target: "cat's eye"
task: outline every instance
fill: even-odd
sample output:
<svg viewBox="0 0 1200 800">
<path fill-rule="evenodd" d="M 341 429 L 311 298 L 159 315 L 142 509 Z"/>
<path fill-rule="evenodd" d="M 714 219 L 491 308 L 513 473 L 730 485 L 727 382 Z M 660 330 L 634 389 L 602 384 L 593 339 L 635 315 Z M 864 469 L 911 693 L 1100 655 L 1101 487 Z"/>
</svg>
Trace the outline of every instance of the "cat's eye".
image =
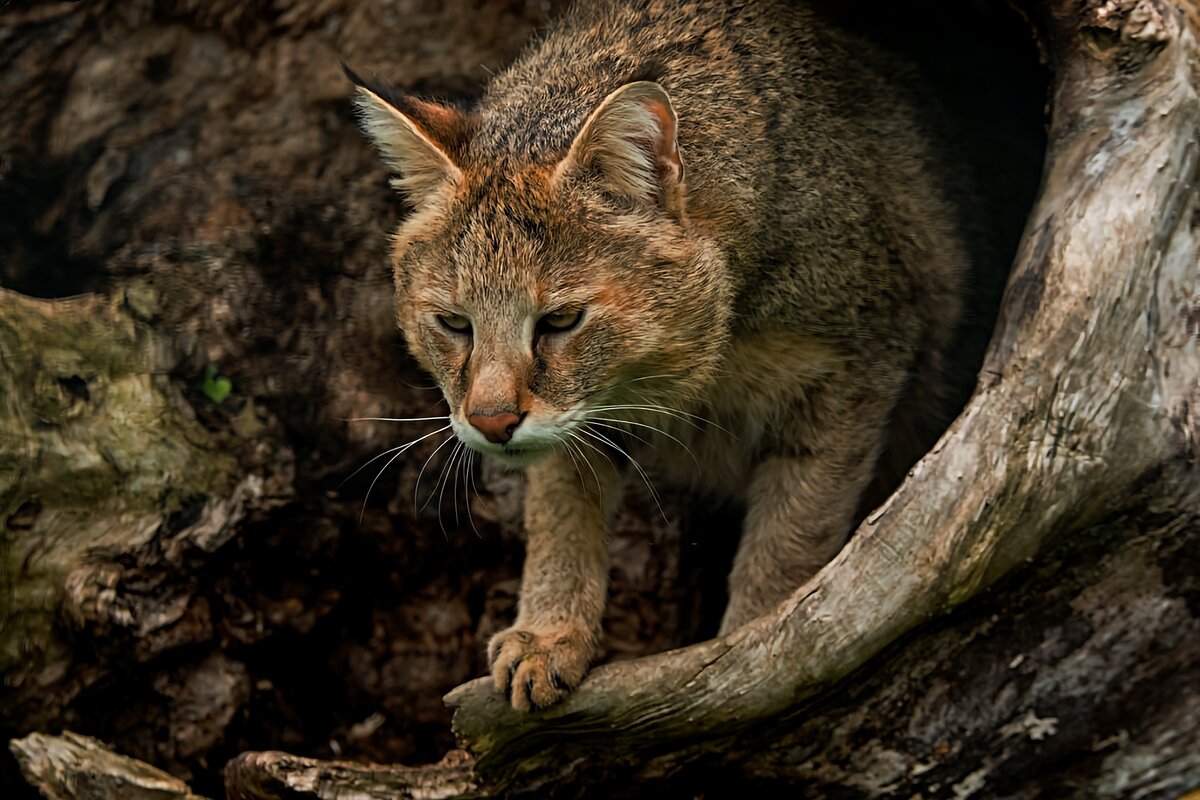
<svg viewBox="0 0 1200 800">
<path fill-rule="evenodd" d="M 571 330 L 578 324 L 582 316 L 582 312 L 578 309 L 564 309 L 544 315 L 537 324 L 544 332 L 563 332 Z"/>
<path fill-rule="evenodd" d="M 467 317 L 455 314 L 438 314 L 437 318 L 442 327 L 452 332 L 463 334 L 471 332 L 471 322 Z"/>
</svg>

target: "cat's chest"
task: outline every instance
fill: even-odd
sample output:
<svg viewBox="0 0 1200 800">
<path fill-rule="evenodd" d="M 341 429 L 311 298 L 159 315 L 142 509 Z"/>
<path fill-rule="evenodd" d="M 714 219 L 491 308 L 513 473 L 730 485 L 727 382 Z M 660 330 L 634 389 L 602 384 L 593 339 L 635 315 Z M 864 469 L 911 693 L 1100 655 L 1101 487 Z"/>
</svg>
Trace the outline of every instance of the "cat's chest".
<svg viewBox="0 0 1200 800">
<path fill-rule="evenodd" d="M 631 426 L 632 454 L 653 478 L 738 500 L 744 493 L 763 454 L 783 446 L 804 444 L 807 423 L 803 409 L 807 396 L 825 382 L 835 379 L 843 361 L 831 347 L 805 335 L 771 331 L 735 339 L 728 349 L 721 373 L 698 402 L 686 408 L 650 414 L 653 419 L 640 420 L 645 427 Z"/>
</svg>

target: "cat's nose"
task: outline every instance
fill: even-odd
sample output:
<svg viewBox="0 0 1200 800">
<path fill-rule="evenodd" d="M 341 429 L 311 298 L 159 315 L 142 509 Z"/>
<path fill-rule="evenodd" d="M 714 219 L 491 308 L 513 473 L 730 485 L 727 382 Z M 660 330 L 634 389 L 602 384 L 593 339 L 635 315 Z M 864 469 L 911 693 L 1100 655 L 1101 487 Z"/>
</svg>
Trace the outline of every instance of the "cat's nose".
<svg viewBox="0 0 1200 800">
<path fill-rule="evenodd" d="M 504 412 L 493 415 L 485 415 L 477 414 L 468 416 L 468 422 L 485 436 L 490 443 L 503 444 L 509 442 L 524 416 L 508 412 Z"/>
</svg>

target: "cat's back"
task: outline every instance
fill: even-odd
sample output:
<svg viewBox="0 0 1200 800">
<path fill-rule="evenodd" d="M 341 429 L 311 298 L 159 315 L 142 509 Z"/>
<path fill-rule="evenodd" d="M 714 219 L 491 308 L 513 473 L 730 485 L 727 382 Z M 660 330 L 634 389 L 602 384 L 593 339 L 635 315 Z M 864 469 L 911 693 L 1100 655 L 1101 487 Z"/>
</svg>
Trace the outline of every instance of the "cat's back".
<svg viewBox="0 0 1200 800">
<path fill-rule="evenodd" d="M 805 3 L 776 1 L 583 0 L 574 4 L 510 67 L 493 80 L 480 106 L 480 124 L 469 150 L 480 163 L 510 160 L 550 163 L 561 157 L 589 114 L 613 90 L 633 80 L 653 80 L 666 88 L 679 119 L 678 140 L 686 168 L 689 210 L 695 219 L 729 241 L 731 259 L 761 265 L 765 254 L 785 248 L 802 229 L 823 230 L 829 243 L 890 204 L 889 191 L 898 197 L 929 194 L 911 183 L 925 180 L 912 166 L 930 157 L 916 129 L 915 74 L 906 65 L 830 25 Z"/>
</svg>

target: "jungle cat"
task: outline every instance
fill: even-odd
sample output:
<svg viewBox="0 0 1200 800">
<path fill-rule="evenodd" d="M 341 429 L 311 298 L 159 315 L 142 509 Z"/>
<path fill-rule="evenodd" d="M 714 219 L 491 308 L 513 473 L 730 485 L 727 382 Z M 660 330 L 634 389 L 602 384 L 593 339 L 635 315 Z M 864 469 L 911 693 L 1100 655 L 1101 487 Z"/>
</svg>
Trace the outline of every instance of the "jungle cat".
<svg viewBox="0 0 1200 800">
<path fill-rule="evenodd" d="M 465 110 L 406 96 L 353 75 L 363 127 L 398 177 L 392 183 L 414 207 L 395 232 L 393 256 L 396 318 L 416 359 L 436 378 L 449 405 L 453 431 L 468 447 L 526 471 L 526 557 L 515 625 L 492 638 L 487 649 L 494 681 L 518 710 L 558 703 L 582 681 L 600 640 L 609 564 L 605 535 L 634 459 L 658 478 L 678 478 L 745 505 L 746 514 L 721 630 L 726 633 L 771 610 L 838 553 L 857 519 L 866 489 L 887 457 L 907 467 L 923 439 L 910 418 L 940 421 L 946 410 L 945 372 L 958 321 L 966 253 L 915 98 L 916 73 L 792 2 L 708 0 L 584 0 L 567 11 Z"/>
</svg>

